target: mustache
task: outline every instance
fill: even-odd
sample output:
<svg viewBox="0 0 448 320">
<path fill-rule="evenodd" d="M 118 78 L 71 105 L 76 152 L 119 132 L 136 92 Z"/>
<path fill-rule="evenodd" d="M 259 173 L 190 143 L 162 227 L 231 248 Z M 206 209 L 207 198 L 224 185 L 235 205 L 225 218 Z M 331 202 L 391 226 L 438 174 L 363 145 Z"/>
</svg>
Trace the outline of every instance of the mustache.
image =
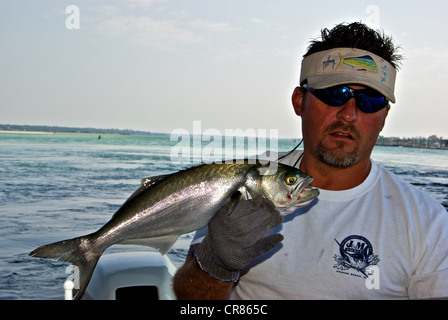
<svg viewBox="0 0 448 320">
<path fill-rule="evenodd" d="M 340 121 L 338 121 L 328 126 L 325 130 L 325 134 L 330 134 L 335 131 L 341 130 L 341 131 L 349 133 L 351 136 L 357 140 L 361 138 L 361 134 L 358 130 L 353 124 Z"/>
</svg>

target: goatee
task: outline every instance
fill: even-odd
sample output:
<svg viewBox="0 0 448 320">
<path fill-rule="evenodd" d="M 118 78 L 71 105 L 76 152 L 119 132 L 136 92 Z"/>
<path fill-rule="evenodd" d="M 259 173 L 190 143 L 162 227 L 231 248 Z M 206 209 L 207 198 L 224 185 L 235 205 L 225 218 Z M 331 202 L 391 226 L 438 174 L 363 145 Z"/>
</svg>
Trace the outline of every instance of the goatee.
<svg viewBox="0 0 448 320">
<path fill-rule="evenodd" d="M 359 144 L 358 142 L 356 149 L 350 152 L 344 151 L 343 148 L 346 142 L 340 141 L 337 142 L 337 148 L 330 149 L 324 145 L 323 138 L 318 144 L 316 149 L 317 157 L 324 163 L 330 166 L 338 168 L 346 168 L 351 166 L 355 164 L 359 161 Z M 324 137 L 328 134 L 339 130 L 350 133 L 350 136 L 356 141 L 358 141 L 360 137 L 360 133 L 353 125 L 345 123 L 338 121 L 332 125 L 327 128 L 325 132 Z"/>
</svg>

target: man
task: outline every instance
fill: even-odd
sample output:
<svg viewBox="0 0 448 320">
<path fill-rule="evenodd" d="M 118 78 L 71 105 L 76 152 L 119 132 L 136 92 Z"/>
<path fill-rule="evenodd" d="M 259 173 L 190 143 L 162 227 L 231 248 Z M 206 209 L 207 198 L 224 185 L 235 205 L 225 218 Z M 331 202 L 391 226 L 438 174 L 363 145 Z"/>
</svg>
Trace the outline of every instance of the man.
<svg viewBox="0 0 448 320">
<path fill-rule="evenodd" d="M 300 156 L 299 168 L 314 178 L 312 186 L 320 189 L 320 195 L 312 204 L 284 217 L 283 223 L 270 202 L 263 199 L 242 200 L 230 215 L 225 208 L 221 209 L 209 223 L 207 231 L 197 234 L 185 263 L 174 278 L 174 289 L 179 299 L 348 299 L 418 299 L 448 297 L 448 213 L 440 204 L 380 166 L 369 158 L 390 109 L 389 101 L 395 102 L 394 90 L 395 76 L 399 58 L 390 38 L 378 33 L 359 23 L 340 24 L 331 30 L 322 30 L 322 40 L 312 42 L 303 60 L 299 87 L 294 90 L 292 101 L 296 114 L 302 118 L 303 154 L 295 152 L 281 159 L 283 163 L 294 165 Z"/>
</svg>

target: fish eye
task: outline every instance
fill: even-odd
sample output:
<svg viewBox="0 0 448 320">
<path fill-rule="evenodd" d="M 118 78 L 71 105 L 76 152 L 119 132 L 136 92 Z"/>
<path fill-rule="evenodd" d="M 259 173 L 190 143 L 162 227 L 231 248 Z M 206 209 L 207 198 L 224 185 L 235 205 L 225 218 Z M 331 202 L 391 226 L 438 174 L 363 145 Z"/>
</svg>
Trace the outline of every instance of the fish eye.
<svg viewBox="0 0 448 320">
<path fill-rule="evenodd" d="M 296 183 L 297 179 L 297 177 L 293 175 L 288 175 L 285 180 L 285 183 L 288 185 L 294 185 L 292 184 Z"/>
</svg>

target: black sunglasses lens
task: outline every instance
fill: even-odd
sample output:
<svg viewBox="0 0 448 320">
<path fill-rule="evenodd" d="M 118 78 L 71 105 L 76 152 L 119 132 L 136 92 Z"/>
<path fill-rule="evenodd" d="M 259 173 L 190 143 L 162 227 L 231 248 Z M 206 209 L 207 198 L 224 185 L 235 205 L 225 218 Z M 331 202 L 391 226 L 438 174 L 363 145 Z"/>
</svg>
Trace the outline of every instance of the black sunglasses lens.
<svg viewBox="0 0 448 320">
<path fill-rule="evenodd" d="M 344 86 L 339 86 L 341 87 L 335 87 L 327 88 L 319 90 L 316 90 L 316 97 L 320 99 L 322 101 L 331 106 L 339 106 L 343 105 L 349 101 L 352 97 L 352 93 L 351 93 L 350 89 Z"/>
<path fill-rule="evenodd" d="M 320 100 L 328 105 L 336 107 L 344 105 L 353 97 L 355 97 L 357 106 L 362 112 L 369 113 L 377 112 L 386 106 L 388 102 L 386 98 L 378 92 L 372 89 L 352 90 L 348 87 L 343 85 L 320 89 L 313 89 L 308 84 L 304 86 L 308 90 Z"/>
<path fill-rule="evenodd" d="M 357 95 L 356 99 L 356 103 L 359 109 L 364 112 L 367 113 L 373 113 L 378 111 L 385 107 L 387 103 L 387 101 L 385 97 L 380 95 L 380 94 L 375 93 L 371 95 L 367 95 L 366 93 L 361 92 Z"/>
</svg>

